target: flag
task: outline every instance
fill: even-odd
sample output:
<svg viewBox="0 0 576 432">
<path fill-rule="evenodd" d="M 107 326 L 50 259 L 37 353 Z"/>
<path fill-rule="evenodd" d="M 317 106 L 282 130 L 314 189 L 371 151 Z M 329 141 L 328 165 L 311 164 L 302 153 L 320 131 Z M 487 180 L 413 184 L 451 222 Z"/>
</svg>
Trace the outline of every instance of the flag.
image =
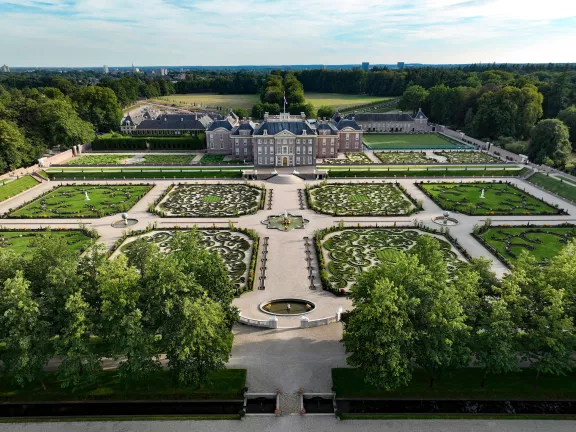
<svg viewBox="0 0 576 432">
<path fill-rule="evenodd" d="M 286 96 L 284 91 L 284 104 L 286 104 L 287 106 L 288 103 L 286 99 Z"/>
</svg>

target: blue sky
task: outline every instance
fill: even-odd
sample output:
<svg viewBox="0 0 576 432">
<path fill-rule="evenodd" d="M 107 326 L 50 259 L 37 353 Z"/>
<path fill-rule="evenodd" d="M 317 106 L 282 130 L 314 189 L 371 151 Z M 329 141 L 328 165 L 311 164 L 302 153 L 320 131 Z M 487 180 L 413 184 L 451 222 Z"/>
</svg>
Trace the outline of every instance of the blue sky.
<svg viewBox="0 0 576 432">
<path fill-rule="evenodd" d="M 0 0 L 0 63 L 12 66 L 77 66 L 176 65 L 311 64 L 394 63 L 398 61 L 426 63 L 514 62 L 576 62 L 576 0 L 252 0 Z"/>
</svg>

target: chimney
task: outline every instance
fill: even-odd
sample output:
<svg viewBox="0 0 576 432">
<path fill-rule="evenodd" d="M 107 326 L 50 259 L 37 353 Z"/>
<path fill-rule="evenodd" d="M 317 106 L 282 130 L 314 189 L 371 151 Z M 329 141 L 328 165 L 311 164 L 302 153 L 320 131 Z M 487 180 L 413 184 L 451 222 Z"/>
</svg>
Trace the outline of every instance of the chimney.
<svg viewBox="0 0 576 432">
<path fill-rule="evenodd" d="M 181 118 L 181 122 L 183 122 L 183 120 L 185 119 Z"/>
<path fill-rule="evenodd" d="M 306 119 L 306 114 L 303 112 L 301 112 L 301 117 L 302 119 Z"/>
<path fill-rule="evenodd" d="M 167 117 L 164 117 L 164 121 L 167 121 L 168 120 Z"/>
<path fill-rule="evenodd" d="M 270 113 L 266 112 L 264 114 L 264 121 L 267 121 L 269 116 L 269 114 Z"/>
</svg>

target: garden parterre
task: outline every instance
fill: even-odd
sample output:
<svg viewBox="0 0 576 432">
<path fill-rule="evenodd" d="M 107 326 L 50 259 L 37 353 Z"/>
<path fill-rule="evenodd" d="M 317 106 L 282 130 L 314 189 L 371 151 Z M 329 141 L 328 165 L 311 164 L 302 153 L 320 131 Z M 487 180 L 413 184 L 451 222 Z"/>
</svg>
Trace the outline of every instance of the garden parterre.
<svg viewBox="0 0 576 432">
<path fill-rule="evenodd" d="M 409 215 L 421 209 L 421 204 L 415 202 L 399 184 L 385 183 L 363 183 L 345 184 L 337 183 L 331 184 L 323 183 L 317 186 L 307 187 L 306 191 L 309 207 L 318 212 L 338 216 L 344 216 Z"/>
<path fill-rule="evenodd" d="M 265 189 L 246 184 L 196 184 L 194 185 L 181 185 L 167 189 L 166 194 L 153 210 L 164 217 L 228 217 L 254 213 L 263 206 L 263 199 L 265 195 Z"/>
<path fill-rule="evenodd" d="M 437 163 L 438 161 L 434 159 L 427 157 L 426 152 L 420 151 L 407 151 L 403 152 L 393 151 L 388 151 L 386 152 L 374 152 L 377 158 L 383 163 L 396 164 L 429 163 Z"/>
<path fill-rule="evenodd" d="M 522 251 L 526 251 L 538 258 L 541 264 L 545 265 L 549 259 L 557 255 L 563 247 L 565 247 L 570 240 L 576 238 L 576 226 L 559 226 L 551 227 L 547 226 L 517 227 L 501 226 L 481 227 L 479 231 L 475 233 L 475 237 L 490 250 L 495 251 L 495 255 L 506 264 L 509 265 L 517 260 Z"/>
<path fill-rule="evenodd" d="M 481 182 L 477 183 L 417 183 L 418 187 L 444 210 L 454 211 L 470 215 L 549 215 L 564 214 L 563 211 L 527 193 L 508 183 L 489 183 Z M 481 197 L 484 190 L 484 198 Z"/>
<path fill-rule="evenodd" d="M 438 156 L 446 158 L 449 163 L 504 163 L 501 159 L 483 152 L 475 151 L 451 151 L 449 152 L 433 152 Z"/>
<path fill-rule="evenodd" d="M 339 230 L 330 233 L 319 239 L 325 267 L 322 272 L 333 290 L 349 289 L 355 282 L 359 274 L 385 262 L 395 262 L 399 250 L 408 250 L 414 246 L 418 237 L 426 234 L 418 229 L 364 228 Z M 437 237 L 440 242 L 443 254 L 450 270 L 455 269 L 461 261 L 458 254 L 452 250 L 451 244 L 441 238 Z"/>
<path fill-rule="evenodd" d="M 241 232 L 228 230 L 202 229 L 197 229 L 197 232 L 201 234 L 201 245 L 205 246 L 209 251 L 218 253 L 228 268 L 229 276 L 235 287 L 237 293 L 241 293 L 247 289 L 252 289 L 248 282 L 253 280 L 254 274 L 254 268 L 252 268 L 252 257 L 256 235 L 252 238 L 246 234 Z M 130 248 L 136 240 L 142 238 L 159 246 L 161 250 L 169 253 L 171 249 L 171 243 L 177 231 L 173 230 L 155 230 L 138 236 L 130 237 L 119 247 L 119 252 L 124 252 Z"/>
<path fill-rule="evenodd" d="M 122 164 L 126 163 L 126 160 L 134 157 L 134 155 L 128 154 L 95 154 L 91 155 L 83 155 L 79 157 L 73 158 L 69 160 L 64 163 L 66 165 L 100 165 L 109 164 L 113 165 Z"/>
<path fill-rule="evenodd" d="M 14 218 L 96 218 L 127 211 L 132 207 L 151 190 L 152 186 L 147 184 L 133 185 L 94 185 L 79 184 L 73 185 L 58 186 L 32 201 L 12 210 L 7 217 Z"/>
<path fill-rule="evenodd" d="M 374 162 L 365 154 L 361 152 L 351 152 L 349 153 L 345 153 L 345 158 L 332 158 L 324 159 L 323 162 L 330 165 L 337 165 L 360 164 L 373 164 Z"/>
</svg>

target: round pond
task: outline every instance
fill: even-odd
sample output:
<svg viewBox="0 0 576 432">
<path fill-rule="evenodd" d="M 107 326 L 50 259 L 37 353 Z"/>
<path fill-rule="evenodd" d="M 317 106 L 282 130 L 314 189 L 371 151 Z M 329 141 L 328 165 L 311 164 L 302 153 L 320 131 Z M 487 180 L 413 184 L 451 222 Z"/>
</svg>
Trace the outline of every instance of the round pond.
<svg viewBox="0 0 576 432">
<path fill-rule="evenodd" d="M 315 305 L 313 302 L 301 299 L 287 298 L 277 299 L 263 302 L 259 305 L 259 309 L 263 312 L 272 315 L 284 316 L 301 315 L 309 313 L 315 309 Z"/>
</svg>

